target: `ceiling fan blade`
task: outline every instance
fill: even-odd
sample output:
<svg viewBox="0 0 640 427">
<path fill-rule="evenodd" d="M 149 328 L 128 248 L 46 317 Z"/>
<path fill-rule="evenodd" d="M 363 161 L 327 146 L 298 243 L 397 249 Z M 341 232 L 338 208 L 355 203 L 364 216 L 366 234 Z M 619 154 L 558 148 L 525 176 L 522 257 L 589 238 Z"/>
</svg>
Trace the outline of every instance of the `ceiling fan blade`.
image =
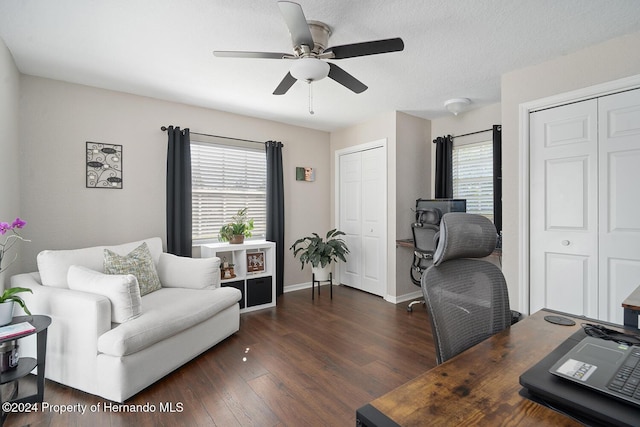
<svg viewBox="0 0 640 427">
<path fill-rule="evenodd" d="M 324 53 L 331 52 L 333 53 L 333 59 L 340 59 L 371 55 L 393 52 L 404 50 L 404 44 L 402 38 L 393 38 L 391 39 L 380 40 L 330 47 L 325 49 Z"/>
<path fill-rule="evenodd" d="M 213 51 L 213 55 L 217 57 L 247 58 L 270 59 L 283 59 L 287 57 L 292 57 L 292 54 L 273 52 L 257 52 L 235 51 Z"/>
<path fill-rule="evenodd" d="M 356 93 L 361 93 L 367 89 L 368 87 L 351 75 L 338 66 L 332 63 L 329 63 L 330 69 L 328 76 L 330 78 L 337 82 Z"/>
<path fill-rule="evenodd" d="M 288 1 L 279 1 L 278 5 L 288 27 L 294 46 L 306 45 L 312 50 L 314 46 L 314 41 L 304 14 L 300 5 L 296 3 Z"/>
<path fill-rule="evenodd" d="M 280 83 L 273 93 L 275 95 L 282 95 L 286 93 L 290 88 L 297 80 L 289 73 L 287 73 L 287 74 Z"/>
</svg>

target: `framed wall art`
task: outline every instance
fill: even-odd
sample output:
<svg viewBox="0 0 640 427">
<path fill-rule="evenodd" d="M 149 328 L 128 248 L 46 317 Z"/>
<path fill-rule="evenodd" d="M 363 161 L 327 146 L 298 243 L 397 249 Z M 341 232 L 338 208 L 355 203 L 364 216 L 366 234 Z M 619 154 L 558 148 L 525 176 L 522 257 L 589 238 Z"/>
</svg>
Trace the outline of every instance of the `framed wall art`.
<svg viewBox="0 0 640 427">
<path fill-rule="evenodd" d="M 86 142 L 86 188 L 123 189 L 122 168 L 122 159 L 123 145 L 107 144 L 95 142 Z"/>
<path fill-rule="evenodd" d="M 296 167 L 296 180 L 299 181 L 304 181 L 311 182 L 315 181 L 315 169 L 312 167 Z"/>
</svg>

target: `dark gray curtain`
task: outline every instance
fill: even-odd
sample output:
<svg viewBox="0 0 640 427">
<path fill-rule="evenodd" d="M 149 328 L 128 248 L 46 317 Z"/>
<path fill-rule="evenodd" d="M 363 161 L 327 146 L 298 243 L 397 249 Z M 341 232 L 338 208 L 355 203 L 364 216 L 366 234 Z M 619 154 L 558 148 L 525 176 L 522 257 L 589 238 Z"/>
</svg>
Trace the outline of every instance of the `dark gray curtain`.
<svg viewBox="0 0 640 427">
<path fill-rule="evenodd" d="M 283 294 L 284 249 L 284 226 L 285 222 L 284 209 L 284 195 L 283 176 L 282 151 L 283 143 L 275 141 L 269 141 L 265 143 L 266 149 L 267 173 L 267 219 L 266 240 L 271 241 L 276 243 L 276 293 L 278 296 Z"/>
<path fill-rule="evenodd" d="M 453 139 L 451 135 L 446 135 L 448 136 L 439 137 L 432 141 L 436 144 L 435 184 L 435 198 L 453 198 L 452 158 Z"/>
<path fill-rule="evenodd" d="M 501 125 L 494 125 L 492 129 L 493 131 L 493 181 L 494 213 L 494 223 L 499 234 L 502 229 L 502 188 L 501 147 Z"/>
<path fill-rule="evenodd" d="M 192 203 L 190 137 L 188 128 L 181 131 L 179 127 L 169 126 L 167 130 L 168 138 L 166 196 L 167 207 L 166 211 L 167 231 L 167 252 L 175 255 L 192 257 Z"/>
</svg>

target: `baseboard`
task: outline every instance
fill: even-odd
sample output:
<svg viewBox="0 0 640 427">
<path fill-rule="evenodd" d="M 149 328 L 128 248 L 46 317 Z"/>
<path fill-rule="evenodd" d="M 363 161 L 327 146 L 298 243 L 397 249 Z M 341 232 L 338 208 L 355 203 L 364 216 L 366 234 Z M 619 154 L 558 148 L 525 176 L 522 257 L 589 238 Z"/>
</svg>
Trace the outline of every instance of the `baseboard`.
<svg viewBox="0 0 640 427">
<path fill-rule="evenodd" d="M 307 282 L 305 283 L 289 285 L 288 285 L 283 288 L 283 292 L 286 293 L 300 290 L 307 289 L 311 286 L 311 282 Z"/>
<path fill-rule="evenodd" d="M 422 291 L 417 291 L 406 294 L 405 294 L 398 296 L 392 297 L 394 296 L 387 296 L 386 300 L 392 303 L 397 304 L 409 301 L 417 300 L 425 298 L 424 297 Z"/>
<path fill-rule="evenodd" d="M 387 295 L 384 299 L 389 302 L 395 304 L 403 303 L 404 302 L 423 299 L 423 295 L 421 290 L 413 292 L 394 297 L 394 296 Z M 307 289 L 311 287 L 311 282 L 307 282 L 303 283 L 285 286 L 283 290 L 284 293 Z M 329 284 L 325 282 L 322 284 L 323 286 Z"/>
<path fill-rule="evenodd" d="M 290 285 L 285 286 L 282 293 L 286 293 L 300 290 L 307 289 L 311 287 L 311 282 L 307 282 L 303 283 Z M 328 285 L 328 282 L 322 282 L 322 286 Z M 332 284 L 336 285 L 335 283 Z"/>
</svg>

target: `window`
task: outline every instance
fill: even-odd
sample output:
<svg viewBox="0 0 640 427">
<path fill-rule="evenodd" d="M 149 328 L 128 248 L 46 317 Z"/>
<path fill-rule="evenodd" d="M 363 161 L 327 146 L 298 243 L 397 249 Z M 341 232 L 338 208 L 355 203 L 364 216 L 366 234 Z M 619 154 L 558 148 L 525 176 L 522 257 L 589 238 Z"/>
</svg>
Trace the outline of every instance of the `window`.
<svg viewBox="0 0 640 427">
<path fill-rule="evenodd" d="M 454 146 L 452 155 L 453 179 L 453 197 L 467 200 L 467 212 L 480 214 L 494 221 L 493 176 L 493 141 L 483 142 Z"/>
<path fill-rule="evenodd" d="M 253 238 L 264 239 L 266 234 L 266 157 L 264 148 L 257 145 L 252 147 L 193 141 L 191 145 L 192 177 L 192 192 L 193 240 L 217 240 L 220 227 L 231 220 L 231 217 L 241 209 L 248 208 L 248 217 L 254 219 Z"/>
</svg>

